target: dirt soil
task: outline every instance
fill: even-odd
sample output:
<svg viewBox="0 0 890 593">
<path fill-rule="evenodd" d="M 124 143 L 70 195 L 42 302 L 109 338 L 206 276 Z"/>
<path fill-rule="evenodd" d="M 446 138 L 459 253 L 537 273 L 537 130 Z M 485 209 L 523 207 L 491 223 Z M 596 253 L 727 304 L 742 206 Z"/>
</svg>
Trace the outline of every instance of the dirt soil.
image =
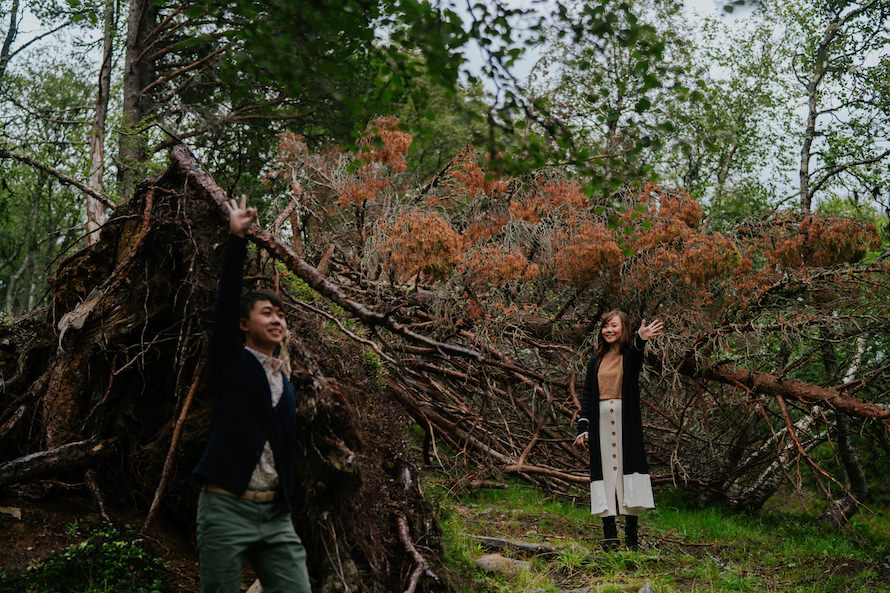
<svg viewBox="0 0 890 593">
<path fill-rule="evenodd" d="M 85 488 L 75 488 L 64 485 L 45 483 L 30 486 L 18 494 L 0 494 L 0 570 L 13 578 L 21 574 L 31 565 L 70 545 L 83 541 L 92 528 L 100 526 L 103 521 L 96 505 Z M 158 516 L 145 534 L 138 535 L 145 541 L 145 548 L 168 563 L 168 591 L 177 593 L 198 591 L 198 574 L 193 536 Z M 116 526 L 122 533 L 136 533 L 145 519 L 131 511 L 110 511 Z"/>
</svg>

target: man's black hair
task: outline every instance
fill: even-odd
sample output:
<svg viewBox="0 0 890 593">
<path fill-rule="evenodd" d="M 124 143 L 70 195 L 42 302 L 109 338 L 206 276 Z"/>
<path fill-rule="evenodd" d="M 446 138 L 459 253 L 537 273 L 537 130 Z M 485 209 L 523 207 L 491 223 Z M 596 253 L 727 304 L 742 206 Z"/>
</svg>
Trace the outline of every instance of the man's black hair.
<svg viewBox="0 0 890 593">
<path fill-rule="evenodd" d="M 251 310 L 256 302 L 261 301 L 268 301 L 275 307 L 279 309 L 283 309 L 282 303 L 277 294 L 269 290 L 262 289 L 254 291 L 248 293 L 241 298 L 240 307 L 240 317 L 243 319 L 248 319 Z"/>
</svg>

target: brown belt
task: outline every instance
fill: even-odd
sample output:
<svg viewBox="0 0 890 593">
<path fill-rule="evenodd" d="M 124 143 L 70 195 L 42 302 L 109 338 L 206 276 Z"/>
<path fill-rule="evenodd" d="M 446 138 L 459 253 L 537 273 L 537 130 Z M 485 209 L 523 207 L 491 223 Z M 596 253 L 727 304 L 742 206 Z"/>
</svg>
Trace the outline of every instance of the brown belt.
<svg viewBox="0 0 890 593">
<path fill-rule="evenodd" d="M 221 494 L 258 503 L 272 502 L 278 498 L 278 494 L 277 490 L 256 491 L 257 490 L 246 490 L 244 494 L 238 495 L 225 489 L 209 484 L 205 484 L 201 489 L 204 491 Z"/>
</svg>

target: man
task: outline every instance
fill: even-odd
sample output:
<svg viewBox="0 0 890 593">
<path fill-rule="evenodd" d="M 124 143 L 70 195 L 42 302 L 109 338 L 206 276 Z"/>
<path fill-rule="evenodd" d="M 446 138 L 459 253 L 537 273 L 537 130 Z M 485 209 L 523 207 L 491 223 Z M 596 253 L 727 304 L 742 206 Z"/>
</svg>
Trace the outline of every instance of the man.
<svg viewBox="0 0 890 593">
<path fill-rule="evenodd" d="M 248 557 L 266 593 L 311 593 L 303 545 L 294 530 L 290 515 L 294 488 L 295 392 L 282 371 L 282 362 L 273 356 L 288 330 L 278 297 L 270 292 L 254 292 L 240 299 L 247 248 L 246 233 L 256 215 L 256 208 L 246 208 L 246 197 L 239 206 L 233 199 L 228 205 L 230 233 L 226 246 L 209 345 L 207 366 L 214 403 L 213 424 L 206 448 L 193 473 L 203 484 L 198 503 L 197 536 L 201 593 L 237 593 L 240 589 L 244 558 Z"/>
</svg>

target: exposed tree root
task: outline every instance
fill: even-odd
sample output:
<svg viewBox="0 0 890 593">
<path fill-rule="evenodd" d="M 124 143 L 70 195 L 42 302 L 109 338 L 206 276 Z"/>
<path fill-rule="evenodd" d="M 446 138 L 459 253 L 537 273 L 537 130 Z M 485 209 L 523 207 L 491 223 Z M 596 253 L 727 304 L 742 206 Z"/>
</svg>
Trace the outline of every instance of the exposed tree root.
<svg viewBox="0 0 890 593">
<path fill-rule="evenodd" d="M 438 580 L 437 575 L 431 570 L 429 565 L 425 558 L 418 552 L 411 539 L 407 521 L 403 515 L 397 514 L 396 519 L 399 536 L 407 552 L 414 562 L 415 566 L 408 579 L 408 585 L 405 590 L 405 593 L 413 593 L 417 588 L 420 578 L 424 576 L 434 580 Z"/>
<path fill-rule="evenodd" d="M 32 453 L 4 463 L 0 467 L 0 486 L 6 486 L 12 484 L 21 484 L 61 472 L 93 467 L 101 462 L 110 458 L 116 453 L 116 440 L 97 441 L 93 440 L 83 440 L 64 444 L 50 449 Z"/>
</svg>

